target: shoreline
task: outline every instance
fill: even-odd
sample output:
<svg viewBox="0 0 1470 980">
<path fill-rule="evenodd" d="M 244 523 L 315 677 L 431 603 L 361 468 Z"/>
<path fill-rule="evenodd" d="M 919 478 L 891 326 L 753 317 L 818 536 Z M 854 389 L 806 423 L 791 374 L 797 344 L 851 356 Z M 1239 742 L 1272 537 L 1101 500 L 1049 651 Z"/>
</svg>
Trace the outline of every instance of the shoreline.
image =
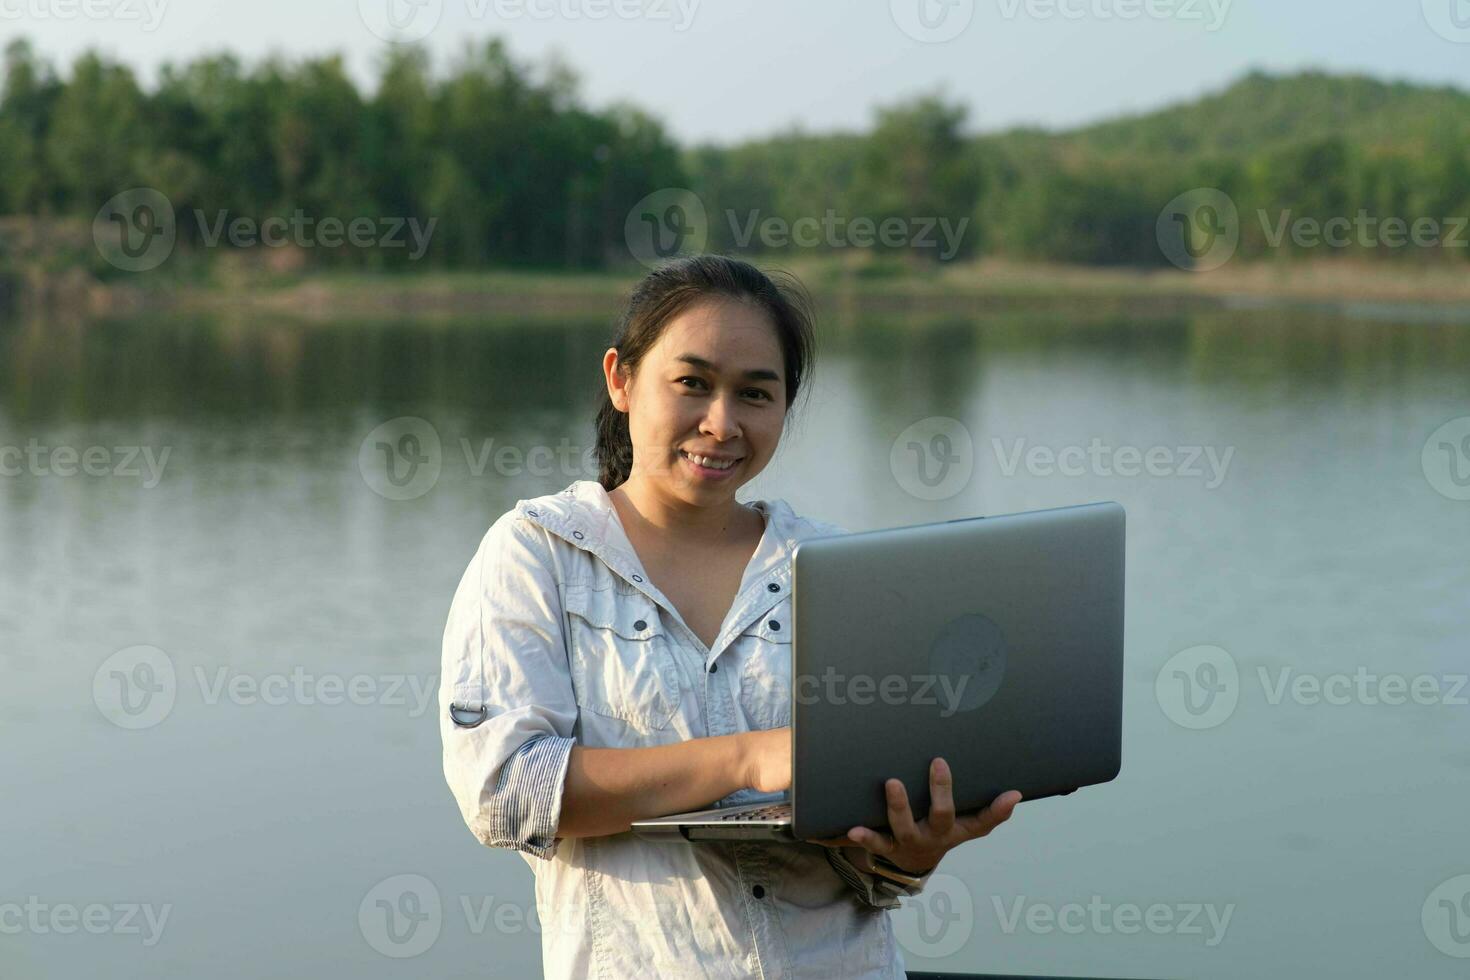
<svg viewBox="0 0 1470 980">
<path fill-rule="evenodd" d="M 1090 311 L 1150 309 L 1161 313 L 1207 308 L 1304 305 L 1332 309 L 1415 307 L 1452 318 L 1461 306 L 1470 320 L 1470 265 L 1386 268 L 1382 264 L 1339 260 L 1240 264 L 1206 272 L 1052 265 L 989 259 L 938 268 L 882 265 L 863 256 L 857 261 L 826 258 L 785 263 L 758 256 L 750 260 L 768 270 L 783 269 L 797 276 L 817 303 L 819 315 L 848 322 L 873 314 L 923 313 L 964 315 L 983 302 L 985 311 L 1083 307 Z M 165 313 L 256 314 L 312 322 L 344 318 L 371 320 L 492 316 L 606 318 L 611 326 L 628 292 L 645 270 L 640 266 L 614 272 L 584 272 L 497 270 L 403 274 L 315 272 L 292 278 L 245 276 L 214 284 L 166 284 L 123 280 L 81 288 L 72 280 L 66 289 L 44 289 L 34 301 L 19 306 L 51 312 L 57 299 L 82 299 L 81 308 L 67 311 L 89 316 Z"/>
</svg>

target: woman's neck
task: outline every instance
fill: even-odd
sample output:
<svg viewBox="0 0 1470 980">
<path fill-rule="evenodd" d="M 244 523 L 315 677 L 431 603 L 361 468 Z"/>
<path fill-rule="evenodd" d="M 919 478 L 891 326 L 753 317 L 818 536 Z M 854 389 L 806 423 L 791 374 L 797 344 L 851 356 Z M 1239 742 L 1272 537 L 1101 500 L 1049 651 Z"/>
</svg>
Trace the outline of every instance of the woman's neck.
<svg viewBox="0 0 1470 980">
<path fill-rule="evenodd" d="M 686 544 L 715 546 L 742 538 L 753 526 L 758 533 L 764 523 L 757 512 L 731 498 L 721 506 L 704 507 L 669 498 L 636 478 L 631 478 L 608 493 L 626 529 L 649 532 Z"/>
</svg>

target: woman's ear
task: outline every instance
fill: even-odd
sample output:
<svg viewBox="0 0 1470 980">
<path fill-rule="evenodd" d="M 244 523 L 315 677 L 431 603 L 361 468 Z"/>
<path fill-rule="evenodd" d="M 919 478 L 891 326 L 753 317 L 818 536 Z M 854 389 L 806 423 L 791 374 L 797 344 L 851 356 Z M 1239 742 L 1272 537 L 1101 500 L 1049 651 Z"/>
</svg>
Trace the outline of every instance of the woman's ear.
<svg viewBox="0 0 1470 980">
<path fill-rule="evenodd" d="M 609 347 L 604 355 L 603 367 L 610 400 L 615 409 L 624 413 L 628 412 L 627 395 L 628 380 L 622 368 L 616 347 Z"/>
</svg>

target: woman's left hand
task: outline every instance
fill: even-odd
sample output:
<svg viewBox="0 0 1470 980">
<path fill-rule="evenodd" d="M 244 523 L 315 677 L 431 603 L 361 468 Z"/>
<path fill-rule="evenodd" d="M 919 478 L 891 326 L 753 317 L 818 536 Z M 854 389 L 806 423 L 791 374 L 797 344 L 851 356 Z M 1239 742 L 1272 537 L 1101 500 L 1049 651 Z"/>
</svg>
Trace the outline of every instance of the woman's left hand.
<svg viewBox="0 0 1470 980">
<path fill-rule="evenodd" d="M 906 872 L 921 875 L 933 870 L 949 850 L 967 841 L 985 836 L 1009 819 L 1022 794 L 1014 790 L 1001 794 L 988 806 L 972 814 L 955 815 L 951 772 L 943 758 L 934 758 L 930 768 L 930 811 L 924 819 L 915 822 L 905 787 L 899 779 L 891 778 L 885 782 L 890 834 L 859 826 L 851 829 L 846 837 L 815 840 L 811 842 L 830 847 L 859 846 L 884 859 Z"/>
</svg>

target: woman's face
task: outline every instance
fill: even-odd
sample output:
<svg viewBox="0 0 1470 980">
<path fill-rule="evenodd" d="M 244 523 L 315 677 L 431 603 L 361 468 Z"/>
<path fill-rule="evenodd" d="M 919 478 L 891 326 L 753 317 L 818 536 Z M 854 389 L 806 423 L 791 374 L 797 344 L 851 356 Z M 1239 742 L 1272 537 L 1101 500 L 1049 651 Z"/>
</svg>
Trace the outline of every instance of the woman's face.
<svg viewBox="0 0 1470 980">
<path fill-rule="evenodd" d="M 630 480 L 640 480 L 679 500 L 705 506 L 733 500 L 735 491 L 765 468 L 780 439 L 786 411 L 786 389 L 782 355 L 775 329 L 767 314 L 754 304 L 724 298 L 699 302 L 670 321 L 655 346 L 644 356 L 631 383 L 615 371 L 617 353 L 610 347 L 603 360 L 613 406 L 627 413 L 634 456 Z M 691 459 L 690 455 L 714 457 L 715 466 L 704 466 Z"/>
</svg>

